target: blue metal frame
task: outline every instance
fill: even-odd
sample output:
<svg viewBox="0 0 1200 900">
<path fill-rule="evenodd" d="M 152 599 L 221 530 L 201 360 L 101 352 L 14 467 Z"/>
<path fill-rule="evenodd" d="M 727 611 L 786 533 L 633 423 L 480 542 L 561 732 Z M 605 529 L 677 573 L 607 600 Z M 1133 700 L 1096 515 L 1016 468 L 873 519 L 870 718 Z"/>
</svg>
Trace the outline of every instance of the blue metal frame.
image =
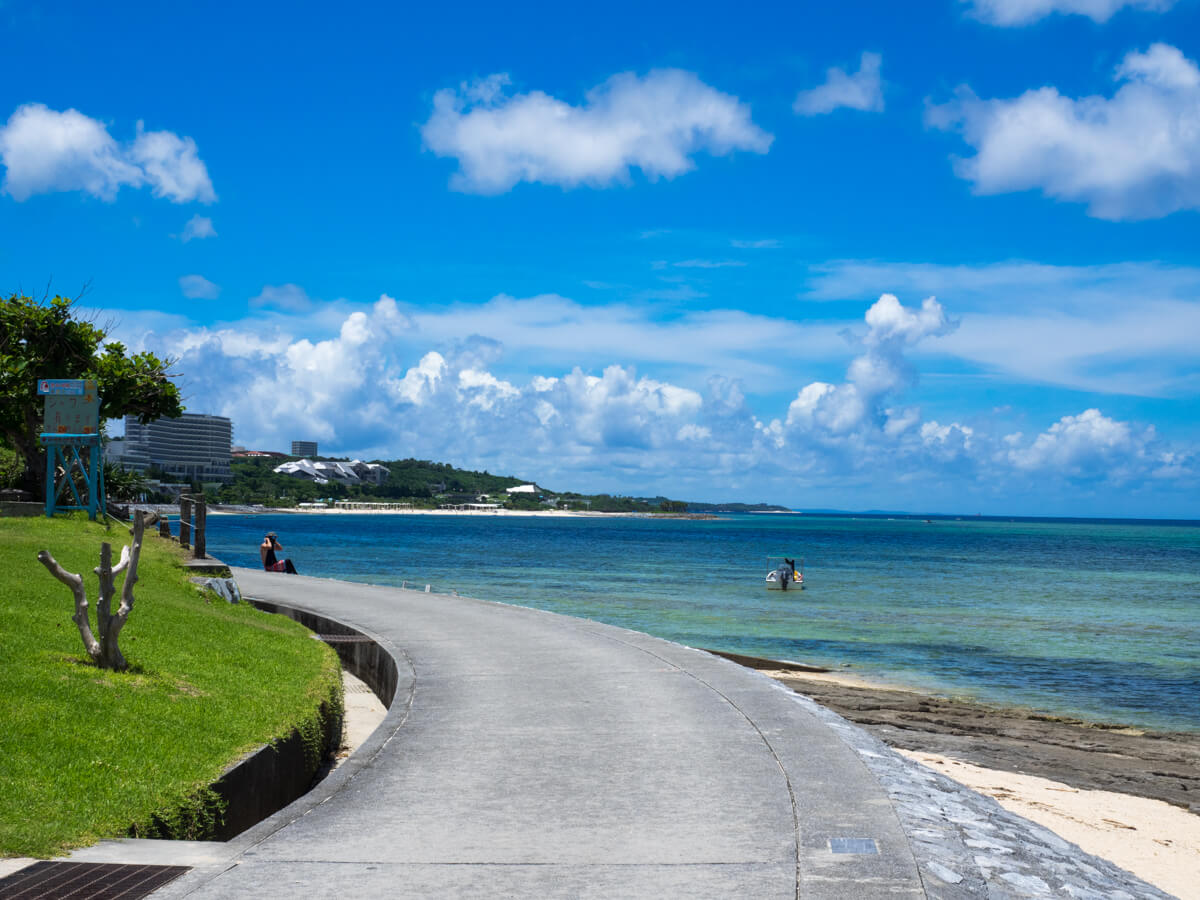
<svg viewBox="0 0 1200 900">
<path fill-rule="evenodd" d="M 43 433 L 39 438 L 47 450 L 47 465 L 45 511 L 46 517 L 51 517 L 57 512 L 86 510 L 90 519 L 95 520 L 98 511 L 103 512 L 106 508 L 102 460 L 99 434 L 47 434 Z M 77 468 L 84 475 L 87 485 L 87 503 L 80 497 L 72 473 Z M 64 487 L 69 488 L 76 505 L 59 504 Z M 65 473 L 61 480 L 56 480 L 55 475 L 60 463 Z"/>
</svg>

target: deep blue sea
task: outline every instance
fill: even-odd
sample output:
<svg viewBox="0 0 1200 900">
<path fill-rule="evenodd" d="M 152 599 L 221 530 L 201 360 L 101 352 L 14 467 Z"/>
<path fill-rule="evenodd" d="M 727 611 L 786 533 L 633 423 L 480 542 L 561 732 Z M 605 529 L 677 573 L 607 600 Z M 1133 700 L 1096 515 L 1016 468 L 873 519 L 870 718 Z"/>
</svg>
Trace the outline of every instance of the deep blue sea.
<svg viewBox="0 0 1200 900">
<path fill-rule="evenodd" d="M 258 545 L 265 531 L 274 530 L 301 573 L 381 584 L 431 584 L 434 590 L 547 609 L 643 631 L 688 645 L 829 666 L 872 680 L 982 701 L 1153 729 L 1200 731 L 1200 524 L 1072 520 L 923 519 L 769 514 L 727 515 L 715 520 L 262 514 L 209 517 L 208 552 L 233 565 L 259 566 Z M 766 557 L 780 555 L 804 558 L 806 591 L 765 591 Z"/>
</svg>

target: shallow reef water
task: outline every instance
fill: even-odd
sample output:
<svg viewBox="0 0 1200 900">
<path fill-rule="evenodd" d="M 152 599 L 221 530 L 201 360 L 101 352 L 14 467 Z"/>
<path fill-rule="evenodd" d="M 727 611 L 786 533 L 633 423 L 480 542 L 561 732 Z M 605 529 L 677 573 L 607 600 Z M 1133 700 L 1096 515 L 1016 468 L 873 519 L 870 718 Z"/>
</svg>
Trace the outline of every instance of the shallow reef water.
<svg viewBox="0 0 1200 900">
<path fill-rule="evenodd" d="M 599 517 L 533 518 L 493 516 L 261 514 L 209 517 L 208 552 L 233 565 L 257 566 L 261 534 L 274 529 L 303 574 L 391 585 L 413 585 L 600 620 L 694 646 L 833 667 L 884 683 L 1061 715 L 1156 729 L 1200 732 L 1200 523 L 1088 520 L 874 517 L 739 513 L 706 520 Z M 768 555 L 803 558 L 807 589 L 783 593 L 764 589 Z"/>
</svg>

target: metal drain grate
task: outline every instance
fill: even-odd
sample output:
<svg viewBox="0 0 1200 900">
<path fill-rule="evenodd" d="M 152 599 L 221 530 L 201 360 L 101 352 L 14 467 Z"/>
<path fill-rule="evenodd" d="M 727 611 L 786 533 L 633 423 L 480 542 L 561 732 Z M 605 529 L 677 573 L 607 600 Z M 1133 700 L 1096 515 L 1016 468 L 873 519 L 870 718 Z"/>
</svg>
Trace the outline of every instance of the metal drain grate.
<svg viewBox="0 0 1200 900">
<path fill-rule="evenodd" d="M 831 852 L 837 854 L 878 854 L 878 848 L 874 839 L 860 838 L 830 838 L 829 842 Z"/>
<path fill-rule="evenodd" d="M 0 880 L 0 896 L 6 900 L 57 900 L 61 898 L 73 900 L 138 900 L 190 870 L 185 866 L 135 865 L 103 863 L 84 863 L 41 861 L 33 864 Z"/>
<path fill-rule="evenodd" d="M 364 635 L 316 634 L 318 639 L 330 644 L 337 643 L 374 643 L 373 639 Z"/>
</svg>

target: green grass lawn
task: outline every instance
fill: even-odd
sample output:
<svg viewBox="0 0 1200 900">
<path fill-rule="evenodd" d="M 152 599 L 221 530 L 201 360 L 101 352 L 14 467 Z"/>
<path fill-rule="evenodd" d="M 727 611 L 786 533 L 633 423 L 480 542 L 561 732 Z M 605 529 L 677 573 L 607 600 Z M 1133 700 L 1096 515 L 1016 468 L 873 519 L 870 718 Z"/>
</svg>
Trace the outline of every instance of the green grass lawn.
<svg viewBox="0 0 1200 900">
<path fill-rule="evenodd" d="M 107 837 L 153 833 L 155 820 L 178 820 L 180 810 L 196 809 L 205 787 L 245 751 L 299 728 L 308 733 L 316 729 L 318 703 L 332 697 L 341 705 L 340 669 L 335 653 L 291 620 L 228 603 L 188 582 L 178 545 L 146 533 L 132 611 L 119 642 L 131 668 L 125 673 L 104 672 L 90 663 L 73 620 L 73 595 L 36 561 L 37 550 L 48 549 L 68 571 L 83 573 L 94 628 L 99 544 L 107 539 L 113 546 L 114 563 L 130 539 L 127 527 L 114 525 L 111 532 L 85 518 L 0 518 L 0 856 L 48 856 Z"/>
</svg>

